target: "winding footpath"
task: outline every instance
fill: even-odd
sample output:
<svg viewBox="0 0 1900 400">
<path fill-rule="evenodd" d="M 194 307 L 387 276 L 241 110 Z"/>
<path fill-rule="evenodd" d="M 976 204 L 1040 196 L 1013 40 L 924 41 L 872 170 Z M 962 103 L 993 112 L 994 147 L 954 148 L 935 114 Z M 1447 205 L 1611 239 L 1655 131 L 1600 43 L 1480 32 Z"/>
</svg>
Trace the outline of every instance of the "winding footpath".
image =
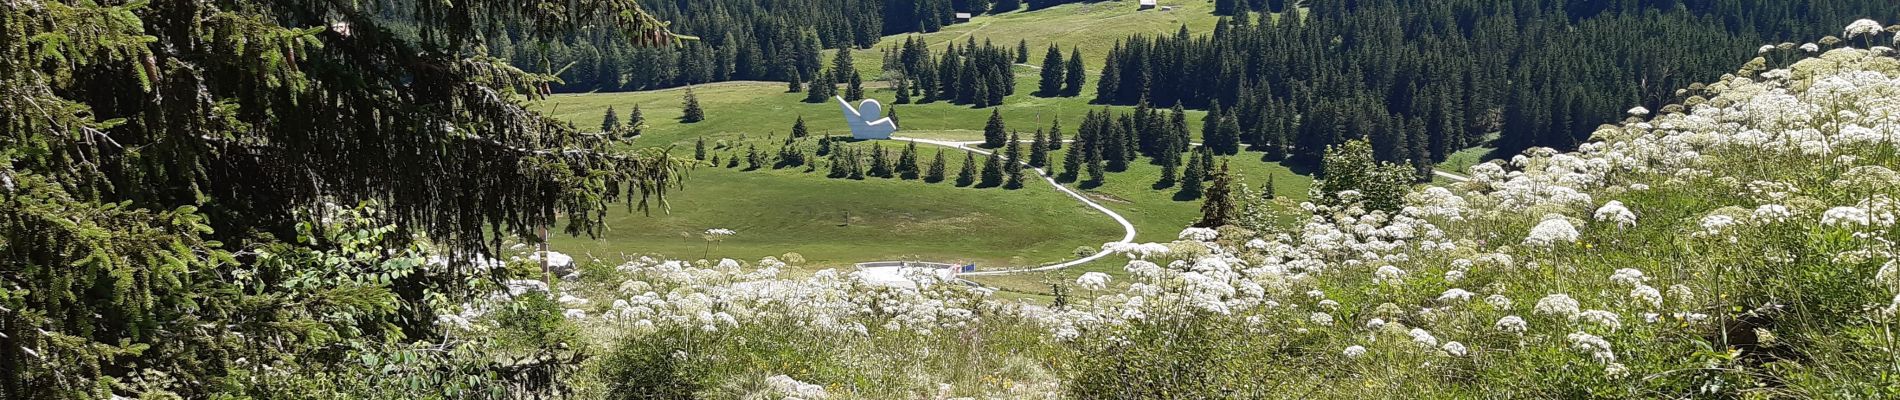
<svg viewBox="0 0 1900 400">
<path fill-rule="evenodd" d="M 1026 162 L 1009 159 L 1033 170 L 1051 186 L 1084 204 L 1114 219 L 1124 229 L 1124 236 L 1117 241 L 1108 243 L 1132 243 L 1137 235 L 1136 229 L 1129 220 L 1112 210 L 1090 199 L 1079 192 L 1056 181 L 1045 169 L 1031 166 Z M 1107 249 L 1103 249 L 1094 254 L 1073 260 L 1030 268 L 966 272 L 958 275 L 965 276 L 981 276 L 1057 270 L 1094 261 L 1108 256 L 1114 252 Z M 984 155 L 1001 157 L 990 151 L 972 147 L 982 141 L 949 141 L 893 136 L 892 139 L 952 148 Z"/>
</svg>

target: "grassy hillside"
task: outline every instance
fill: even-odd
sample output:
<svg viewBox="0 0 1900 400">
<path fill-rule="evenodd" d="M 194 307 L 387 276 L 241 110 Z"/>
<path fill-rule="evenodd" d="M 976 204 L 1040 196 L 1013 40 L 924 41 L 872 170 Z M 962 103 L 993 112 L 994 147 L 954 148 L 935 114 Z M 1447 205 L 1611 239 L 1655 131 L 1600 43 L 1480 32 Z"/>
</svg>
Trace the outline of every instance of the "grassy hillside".
<svg viewBox="0 0 1900 400">
<path fill-rule="evenodd" d="M 1895 260 L 1900 159 L 1892 136 L 1882 134 L 1900 108 L 1900 63 L 1889 52 L 1835 49 L 1780 70 L 1750 67 L 1651 117 L 1603 129 L 1578 152 L 1532 151 L 1517 162 L 1486 162 L 1467 169 L 1474 181 L 1412 191 L 1398 212 L 1369 211 L 1357 204 L 1319 206 L 1300 229 L 1255 231 L 1225 226 L 1129 251 L 1121 276 L 1089 275 L 1061 282 L 1067 292 L 1044 307 L 924 278 L 918 291 L 866 286 L 845 272 L 778 278 L 777 269 L 638 261 L 562 289 L 596 299 L 573 319 L 615 346 L 615 360 L 666 360 L 669 376 L 644 375 L 639 363 L 607 364 L 611 379 L 647 379 L 718 397 L 935 398 L 1275 398 L 1292 394 L 1315 398 L 1892 398 L 1900 371 L 1900 261 Z M 1099 192 L 1139 196 L 1112 182 Z M 646 294 L 627 295 L 627 286 L 652 289 Z"/>
<path fill-rule="evenodd" d="M 736 255 L 751 258 L 802 248 L 806 257 L 829 264 L 897 257 L 942 261 L 971 260 L 993 265 L 1056 261 L 1080 246 L 1094 247 L 1116 238 L 1111 221 L 1038 182 L 1020 191 L 954 189 L 945 184 L 850 182 L 824 179 L 822 169 L 816 174 L 775 172 L 764 174 L 728 170 L 695 174 L 668 216 L 617 215 L 611 222 L 622 229 L 598 240 L 562 239 L 554 244 L 565 251 L 606 253 L 658 252 L 683 256 L 701 253 L 705 244 L 689 233 L 718 226 L 739 230 L 742 234 L 723 243 Z M 539 110 L 582 127 L 596 127 L 610 105 L 623 116 L 637 104 L 647 118 L 646 134 L 636 141 L 636 146 L 672 146 L 676 154 L 691 155 L 695 141 L 775 150 L 801 115 L 813 135 L 849 135 L 836 102 L 803 103 L 804 93 L 787 92 L 783 82 L 721 82 L 692 88 L 708 118 L 692 124 L 679 123 L 686 88 L 624 93 L 561 94 L 536 103 Z M 1215 20 L 1206 2 L 1182 2 L 1172 11 L 1135 11 L 1133 1 L 1062 5 L 1042 10 L 988 16 L 920 37 L 936 45 L 973 36 L 1012 46 L 1019 39 L 1029 39 L 1035 64 L 1048 41 L 1081 44 L 1087 61 L 1096 64 L 1114 39 L 1138 32 L 1171 34 L 1185 23 L 1193 32 L 1207 32 Z M 1091 105 L 1094 76 L 1080 96 L 1047 98 L 1031 95 L 1039 75 L 1035 67 L 1016 67 L 1017 90 L 1002 106 L 980 109 L 943 102 L 897 105 L 901 136 L 954 140 L 980 140 L 982 128 L 993 111 L 1000 112 L 1009 128 L 1028 136 L 1060 117 L 1065 135 L 1072 138 L 1083 114 L 1090 110 L 1130 111 L 1132 107 Z M 1199 201 L 1173 199 L 1174 189 L 1153 190 L 1160 170 L 1143 162 L 1126 172 L 1112 174 L 1103 188 L 1085 188 L 1087 194 L 1131 219 L 1140 231 L 1140 240 L 1167 240 L 1199 216 Z M 904 229 L 899 222 L 916 220 L 920 212 L 938 216 L 967 211 L 976 222 L 956 231 L 930 230 L 907 231 L 880 244 L 866 244 L 868 237 L 818 228 L 833 225 L 847 197 L 860 206 L 858 231 Z M 1304 195 L 1309 180 L 1278 164 L 1259 161 L 1257 152 L 1234 157 L 1232 168 L 1257 188 L 1272 174 L 1282 195 L 1296 199 Z M 878 50 L 858 50 L 853 57 L 869 79 L 880 71 Z M 876 81 L 867 83 L 867 96 L 891 106 L 895 93 Z M 766 191 L 791 201 L 762 201 L 750 207 L 733 198 Z M 1189 110 L 1189 125 L 1197 136 L 1203 112 Z M 705 210 L 729 210 L 737 206 L 750 210 L 744 218 Z M 1118 262 L 1077 268 L 1081 271 L 1118 269 Z M 991 278 L 1001 284 L 1014 286 L 1025 278 Z M 986 239 L 1022 245 L 984 246 Z M 884 43 L 901 43 L 903 36 L 891 36 Z"/>
</svg>

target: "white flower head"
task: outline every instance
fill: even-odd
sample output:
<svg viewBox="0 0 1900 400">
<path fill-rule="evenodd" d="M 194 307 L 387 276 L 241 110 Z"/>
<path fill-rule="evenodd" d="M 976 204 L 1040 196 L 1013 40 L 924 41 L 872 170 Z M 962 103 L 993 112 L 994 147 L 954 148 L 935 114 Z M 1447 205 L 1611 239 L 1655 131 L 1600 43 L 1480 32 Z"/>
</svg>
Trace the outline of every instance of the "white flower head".
<svg viewBox="0 0 1900 400">
<path fill-rule="evenodd" d="M 1649 114 L 1650 110 L 1644 107 L 1640 106 L 1636 106 L 1628 110 L 1628 114 L 1635 116 L 1645 116 Z"/>
<path fill-rule="evenodd" d="M 1628 286 L 1636 286 L 1644 283 L 1647 279 L 1642 271 L 1631 268 L 1619 268 L 1609 278 L 1612 282 Z"/>
<path fill-rule="evenodd" d="M 1368 351 L 1365 347 L 1357 345 L 1346 347 L 1342 352 L 1343 355 L 1349 358 L 1357 358 L 1362 356 Z"/>
<path fill-rule="evenodd" d="M 1076 284 L 1086 290 L 1095 291 L 1099 291 L 1104 290 L 1111 279 L 1109 275 L 1099 272 L 1088 272 L 1083 274 L 1076 279 Z"/>
<path fill-rule="evenodd" d="M 1447 303 L 1468 301 L 1474 294 L 1462 288 L 1452 288 L 1446 290 L 1438 297 L 1438 301 Z"/>
<path fill-rule="evenodd" d="M 1441 350 L 1445 351 L 1448 354 L 1455 357 L 1462 357 L 1468 354 L 1468 350 L 1466 346 L 1459 342 L 1455 341 L 1450 341 L 1441 346 Z"/>
<path fill-rule="evenodd" d="M 1597 221 L 1604 222 L 1612 222 L 1620 227 L 1627 228 L 1635 225 L 1637 217 L 1633 212 L 1626 207 L 1621 201 L 1611 200 L 1595 211 L 1594 216 Z"/>
<path fill-rule="evenodd" d="M 1523 334 L 1527 329 L 1527 322 L 1523 319 L 1515 315 L 1511 315 L 1500 318 L 1495 324 L 1495 327 L 1500 331 L 1515 334 Z"/>
<path fill-rule="evenodd" d="M 1536 225 L 1524 240 L 1524 245 L 1547 247 L 1561 243 L 1575 243 L 1581 234 L 1568 219 L 1556 214 L 1545 215 L 1543 221 Z"/>
<path fill-rule="evenodd" d="M 1535 306 L 1534 311 L 1539 314 L 1560 316 L 1574 320 L 1581 311 L 1580 306 L 1578 301 L 1565 294 L 1553 294 L 1540 299 Z"/>
<path fill-rule="evenodd" d="M 1868 19 L 1860 19 L 1849 24 L 1844 30 L 1844 37 L 1851 39 L 1862 36 L 1872 36 L 1880 34 L 1884 28 L 1878 22 Z"/>
<path fill-rule="evenodd" d="M 1218 231 L 1209 228 L 1191 227 L 1183 230 L 1178 234 L 1178 239 L 1202 242 L 1212 242 L 1218 238 Z"/>
<path fill-rule="evenodd" d="M 1434 348 L 1438 346 L 1437 338 L 1428 331 L 1421 328 L 1413 328 L 1408 333 L 1412 340 L 1424 347 L 1429 348 Z"/>
<path fill-rule="evenodd" d="M 1499 294 L 1493 294 L 1485 298 L 1484 301 L 1495 308 L 1502 310 L 1509 309 L 1513 306 L 1514 302 L 1509 298 Z"/>
</svg>

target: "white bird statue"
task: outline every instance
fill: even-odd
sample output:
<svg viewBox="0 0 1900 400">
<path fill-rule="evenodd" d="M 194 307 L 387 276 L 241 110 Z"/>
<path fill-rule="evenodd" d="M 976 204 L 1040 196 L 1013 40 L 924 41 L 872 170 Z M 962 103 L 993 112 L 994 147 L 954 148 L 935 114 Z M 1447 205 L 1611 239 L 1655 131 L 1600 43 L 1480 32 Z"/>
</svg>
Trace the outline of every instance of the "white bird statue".
<svg viewBox="0 0 1900 400">
<path fill-rule="evenodd" d="M 844 117 L 855 139 L 889 139 L 897 129 L 896 123 L 887 117 L 882 117 L 882 106 L 876 99 L 864 99 L 855 108 L 841 97 L 835 97 L 841 106 Z"/>
</svg>

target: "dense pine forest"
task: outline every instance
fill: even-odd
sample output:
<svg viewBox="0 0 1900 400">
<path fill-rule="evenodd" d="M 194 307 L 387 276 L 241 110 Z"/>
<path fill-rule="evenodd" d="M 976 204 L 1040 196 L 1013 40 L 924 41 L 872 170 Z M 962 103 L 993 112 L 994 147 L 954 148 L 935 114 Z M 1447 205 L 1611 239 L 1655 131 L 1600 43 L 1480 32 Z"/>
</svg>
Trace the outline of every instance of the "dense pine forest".
<svg viewBox="0 0 1900 400">
<path fill-rule="evenodd" d="M 745 0 L 709 0 L 642 3 L 654 16 L 672 23 L 671 30 L 701 38 L 679 47 L 654 48 L 630 45 L 613 31 L 583 29 L 568 35 L 538 39 L 525 36 L 515 29 L 492 32 L 487 43 L 489 52 L 529 71 L 556 71 L 565 83 L 553 86 L 556 91 L 641 90 L 732 80 L 811 81 L 822 65 L 823 48 L 871 48 L 885 35 L 912 32 L 934 32 L 955 22 L 955 13 L 995 13 L 1034 9 L 1077 1 L 1071 0 L 998 0 L 801 0 L 779 1 Z"/>
<path fill-rule="evenodd" d="M 1714 79 L 1753 57 L 1761 43 L 1777 43 L 1838 34 L 1838 22 L 1864 15 L 1894 15 L 1900 4 L 1881 0 L 1804 1 L 1754 0 L 1690 1 L 1590 1 L 1522 0 L 1511 1 L 1317 0 L 1302 2 L 1308 9 L 1286 8 L 1286 2 L 1220 0 L 1215 12 L 1230 14 L 1210 35 L 1136 36 L 1119 43 L 1103 63 L 1096 94 L 1100 103 L 1174 105 L 1202 108 L 1236 122 L 1239 142 L 1308 164 L 1316 162 L 1327 146 L 1358 138 L 1370 139 L 1380 160 L 1413 160 L 1421 167 L 1500 132 L 1498 154 L 1512 154 L 1533 146 L 1573 149 L 1601 124 L 1619 121 L 1633 104 L 1652 109 L 1696 94 L 1690 84 Z M 1767 58 L 1771 64 L 1788 62 L 1790 55 Z M 1236 137 L 1214 137 L 1211 142 L 1236 141 Z M 1143 138 L 1164 132 L 1143 130 Z"/>
</svg>

